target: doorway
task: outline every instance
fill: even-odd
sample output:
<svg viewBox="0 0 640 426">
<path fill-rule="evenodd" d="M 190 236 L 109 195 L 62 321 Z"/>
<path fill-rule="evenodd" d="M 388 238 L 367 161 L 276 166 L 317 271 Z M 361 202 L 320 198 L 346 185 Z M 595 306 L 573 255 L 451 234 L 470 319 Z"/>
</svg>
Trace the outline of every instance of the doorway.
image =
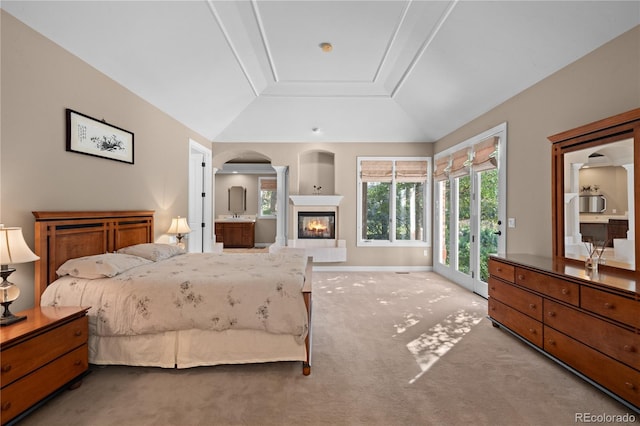
<svg viewBox="0 0 640 426">
<path fill-rule="evenodd" d="M 211 164 L 212 154 L 211 150 L 190 139 L 189 172 L 188 220 L 189 227 L 193 230 L 187 237 L 189 252 L 210 252 L 212 248 L 212 166 Z"/>
<path fill-rule="evenodd" d="M 435 160 L 436 168 L 434 190 L 434 270 L 466 288 L 486 298 L 488 297 L 488 256 L 493 253 L 504 253 L 506 249 L 506 161 L 506 122 L 499 126 L 470 139 L 436 155 Z"/>
</svg>

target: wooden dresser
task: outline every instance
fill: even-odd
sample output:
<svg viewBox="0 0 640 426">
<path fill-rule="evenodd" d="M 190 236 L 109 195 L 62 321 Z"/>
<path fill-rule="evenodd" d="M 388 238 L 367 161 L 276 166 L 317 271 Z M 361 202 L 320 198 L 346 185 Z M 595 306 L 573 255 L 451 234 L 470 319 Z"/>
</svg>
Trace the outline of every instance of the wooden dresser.
<svg viewBox="0 0 640 426">
<path fill-rule="evenodd" d="M 26 320 L 0 328 L 0 376 L 1 380 L 0 403 L 0 413 L 2 425 L 9 422 L 56 391 L 67 385 L 76 384 L 88 369 L 88 318 L 86 314 L 88 307 L 43 307 L 20 312 L 20 315 L 28 315 Z"/>
<path fill-rule="evenodd" d="M 612 272 L 588 274 L 584 268 L 542 257 L 527 255 L 508 255 L 504 256 L 492 256 L 489 261 L 489 317 L 495 326 L 503 326 L 511 332 L 635 411 L 640 413 L 640 295 L 636 280 Z"/>
</svg>

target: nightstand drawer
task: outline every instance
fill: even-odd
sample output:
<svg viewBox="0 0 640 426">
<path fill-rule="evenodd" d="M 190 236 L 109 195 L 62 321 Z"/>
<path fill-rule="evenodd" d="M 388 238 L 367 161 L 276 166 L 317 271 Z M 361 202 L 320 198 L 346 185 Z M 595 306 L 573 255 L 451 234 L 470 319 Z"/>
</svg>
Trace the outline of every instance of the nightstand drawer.
<svg viewBox="0 0 640 426">
<path fill-rule="evenodd" d="M 2 388 L 56 358 L 82 345 L 87 343 L 88 317 L 84 316 L 60 326 L 48 332 L 37 335 L 17 345 L 2 351 L 0 363 L 0 375 Z"/>
<path fill-rule="evenodd" d="M 88 369 L 88 345 L 84 344 L 78 348 L 9 385 L 1 390 L 0 405 L 2 421 L 7 421 L 29 408 L 35 400 L 40 400 L 60 388 L 61 384 L 67 383 L 79 376 Z"/>
</svg>

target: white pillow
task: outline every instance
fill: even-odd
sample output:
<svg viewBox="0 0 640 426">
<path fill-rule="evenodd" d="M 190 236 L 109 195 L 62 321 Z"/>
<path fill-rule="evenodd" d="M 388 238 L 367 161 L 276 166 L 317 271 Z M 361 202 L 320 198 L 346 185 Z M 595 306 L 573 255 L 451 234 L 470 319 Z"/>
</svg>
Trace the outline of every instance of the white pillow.
<svg viewBox="0 0 640 426">
<path fill-rule="evenodd" d="M 122 248 L 117 251 L 117 253 L 123 253 L 136 256 L 153 261 L 159 261 L 170 258 L 174 256 L 186 253 L 184 249 L 176 245 L 171 244 L 149 243 L 142 243 L 144 244 L 139 244 Z"/>
<path fill-rule="evenodd" d="M 67 260 L 64 264 L 60 266 L 56 272 L 58 276 L 69 275 L 75 277 L 89 279 L 94 279 L 108 277 L 113 277 L 123 272 L 135 267 L 151 263 L 149 260 L 139 257 L 126 254 L 110 253 L 88 256 Z"/>
</svg>

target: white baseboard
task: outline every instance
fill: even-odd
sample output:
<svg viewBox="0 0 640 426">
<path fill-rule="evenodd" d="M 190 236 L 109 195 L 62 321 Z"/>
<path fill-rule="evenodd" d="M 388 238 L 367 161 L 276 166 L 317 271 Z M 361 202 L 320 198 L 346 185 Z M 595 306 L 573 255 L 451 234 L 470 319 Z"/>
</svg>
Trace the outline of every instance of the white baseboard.
<svg viewBox="0 0 640 426">
<path fill-rule="evenodd" d="M 326 266 L 314 265 L 312 269 L 313 271 L 326 272 L 429 272 L 433 270 L 433 266 Z"/>
</svg>

